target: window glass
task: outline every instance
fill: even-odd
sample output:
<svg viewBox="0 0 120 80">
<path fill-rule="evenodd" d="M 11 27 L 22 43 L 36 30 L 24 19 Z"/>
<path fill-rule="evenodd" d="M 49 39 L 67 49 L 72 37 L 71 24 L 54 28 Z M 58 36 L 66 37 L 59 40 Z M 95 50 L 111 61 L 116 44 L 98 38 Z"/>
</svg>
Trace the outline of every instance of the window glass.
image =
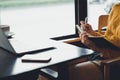
<svg viewBox="0 0 120 80">
<path fill-rule="evenodd" d="M 89 20 L 88 18 L 90 24 L 91 24 L 94 30 L 97 30 L 98 28 L 98 17 L 103 14 L 107 14 L 106 13 L 104 9 L 105 5 L 104 7 L 104 3 L 107 1 L 105 0 L 88 0 L 88 16 Z"/>
<path fill-rule="evenodd" d="M 88 16 L 89 20 L 88 18 L 90 24 L 94 27 L 92 28 L 96 30 L 98 29 L 98 18 L 100 15 L 109 14 L 109 12 L 113 4 L 117 3 L 119 0 L 88 0 Z"/>
<path fill-rule="evenodd" d="M 23 37 L 24 34 L 24 37 L 32 37 L 30 36 L 38 37 L 38 36 L 43 38 L 44 37 L 50 38 L 53 37 L 66 35 L 75 33 L 74 24 L 75 26 L 75 17 L 74 0 L 0 0 L 0 15 L 1 21 L 0 21 L 3 26 L 5 24 L 10 25 L 11 31 L 15 33 L 15 35 L 20 36 L 18 37 Z M 33 35 L 28 35 L 31 33 L 33 33 Z"/>
</svg>

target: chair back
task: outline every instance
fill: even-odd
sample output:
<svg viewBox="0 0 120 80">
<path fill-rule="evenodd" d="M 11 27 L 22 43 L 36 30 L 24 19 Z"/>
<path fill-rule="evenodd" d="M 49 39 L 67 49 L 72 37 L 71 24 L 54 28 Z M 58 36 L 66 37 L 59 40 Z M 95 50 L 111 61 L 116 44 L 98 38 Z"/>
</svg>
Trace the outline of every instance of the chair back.
<svg viewBox="0 0 120 80">
<path fill-rule="evenodd" d="M 102 34 L 106 33 L 105 32 L 105 30 L 102 30 L 107 27 L 107 24 L 108 20 L 107 22 L 108 18 L 109 15 L 100 15 L 98 21 L 98 32 Z"/>
</svg>

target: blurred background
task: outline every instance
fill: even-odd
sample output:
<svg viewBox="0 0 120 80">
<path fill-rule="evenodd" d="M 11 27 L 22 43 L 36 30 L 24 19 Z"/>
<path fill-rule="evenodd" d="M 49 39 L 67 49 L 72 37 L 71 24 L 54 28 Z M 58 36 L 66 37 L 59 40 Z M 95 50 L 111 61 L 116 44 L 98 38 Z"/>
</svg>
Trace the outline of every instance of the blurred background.
<svg viewBox="0 0 120 80">
<path fill-rule="evenodd" d="M 11 31 L 15 33 L 15 35 L 20 36 L 18 37 L 23 37 L 24 34 L 24 37 L 31 38 L 31 36 L 34 36 L 34 38 L 40 37 L 45 38 L 47 37 L 48 38 L 65 35 L 67 34 L 71 34 L 75 33 L 75 10 L 74 5 L 75 7 L 74 0 L 0 0 L 0 24 L 2 25 L 7 24 L 5 25 L 10 25 Z M 97 29 L 99 15 L 104 14 L 109 14 L 109 11 L 113 4 L 120 0 L 88 0 L 88 22 L 92 25 L 95 30 Z M 29 35 L 29 33 L 33 32 L 34 31 L 33 35 Z M 41 34 L 38 34 L 38 32 L 41 32 Z"/>
</svg>

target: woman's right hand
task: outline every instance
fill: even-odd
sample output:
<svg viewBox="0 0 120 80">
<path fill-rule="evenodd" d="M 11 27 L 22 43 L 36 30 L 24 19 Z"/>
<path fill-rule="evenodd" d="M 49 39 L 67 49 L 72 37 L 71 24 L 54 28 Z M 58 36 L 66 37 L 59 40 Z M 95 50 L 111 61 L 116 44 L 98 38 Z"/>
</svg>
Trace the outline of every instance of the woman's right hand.
<svg viewBox="0 0 120 80">
<path fill-rule="evenodd" d="M 94 34 L 94 30 L 93 30 L 91 25 L 84 22 L 85 21 L 80 21 L 81 27 L 83 30 L 84 31 L 89 34 L 92 35 L 93 32 Z"/>
</svg>

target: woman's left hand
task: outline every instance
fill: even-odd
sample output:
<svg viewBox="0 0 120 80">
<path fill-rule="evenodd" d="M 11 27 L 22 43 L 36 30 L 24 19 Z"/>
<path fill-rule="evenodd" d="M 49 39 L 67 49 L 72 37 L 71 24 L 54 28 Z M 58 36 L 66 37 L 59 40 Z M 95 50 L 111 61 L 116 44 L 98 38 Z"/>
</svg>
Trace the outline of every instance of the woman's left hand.
<svg viewBox="0 0 120 80">
<path fill-rule="evenodd" d="M 101 52 L 101 49 L 96 46 L 94 42 L 88 39 L 88 35 L 89 36 L 87 32 L 81 32 L 83 33 L 79 33 L 81 34 L 79 35 L 81 40 L 81 44 L 82 43 L 88 47 L 89 48 L 95 51 Z"/>
<path fill-rule="evenodd" d="M 90 45 L 91 45 L 95 44 L 90 40 L 88 38 L 88 33 L 84 32 L 83 32 L 81 33 L 80 34 L 80 38 L 82 43 L 87 46 L 90 47 Z"/>
</svg>

